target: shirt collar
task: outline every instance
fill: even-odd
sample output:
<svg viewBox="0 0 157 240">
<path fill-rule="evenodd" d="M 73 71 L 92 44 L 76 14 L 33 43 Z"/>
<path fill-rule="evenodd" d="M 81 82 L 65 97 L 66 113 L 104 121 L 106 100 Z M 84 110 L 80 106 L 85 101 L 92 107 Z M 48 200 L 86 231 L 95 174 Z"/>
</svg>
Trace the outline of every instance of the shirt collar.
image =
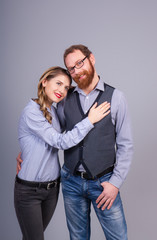
<svg viewBox="0 0 157 240">
<path fill-rule="evenodd" d="M 96 86 L 93 90 L 93 91 L 97 90 L 101 91 L 105 91 L 104 84 L 104 82 L 100 79 L 100 75 L 99 77 L 99 80 Z M 77 86 L 76 86 L 73 92 L 78 91 L 76 92 L 84 94 L 83 90 L 81 89 Z"/>
</svg>

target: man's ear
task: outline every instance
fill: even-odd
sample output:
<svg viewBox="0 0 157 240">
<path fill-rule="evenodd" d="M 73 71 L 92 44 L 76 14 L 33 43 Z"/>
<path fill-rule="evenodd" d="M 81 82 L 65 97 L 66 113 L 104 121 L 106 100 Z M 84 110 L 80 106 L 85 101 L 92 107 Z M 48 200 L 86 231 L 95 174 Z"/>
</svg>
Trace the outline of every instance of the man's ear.
<svg viewBox="0 0 157 240">
<path fill-rule="evenodd" d="M 42 82 L 42 86 L 45 87 L 46 87 L 47 83 L 47 79 L 43 79 Z"/>
<path fill-rule="evenodd" d="M 95 58 L 93 54 L 91 53 L 89 57 L 90 60 L 93 65 L 95 65 Z"/>
</svg>

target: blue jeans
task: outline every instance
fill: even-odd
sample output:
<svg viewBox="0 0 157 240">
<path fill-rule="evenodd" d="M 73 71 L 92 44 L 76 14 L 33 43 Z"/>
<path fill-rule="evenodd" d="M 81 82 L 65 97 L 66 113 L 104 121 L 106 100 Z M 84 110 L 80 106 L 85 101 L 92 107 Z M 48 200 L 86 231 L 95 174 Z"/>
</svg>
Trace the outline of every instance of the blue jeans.
<svg viewBox="0 0 157 240">
<path fill-rule="evenodd" d="M 91 202 L 93 206 L 100 223 L 104 232 L 105 236 L 107 240 L 127 240 L 127 228 L 121 199 L 119 192 L 110 210 L 105 209 L 104 211 L 97 208 L 96 199 L 101 193 L 103 189 L 101 183 L 110 179 L 112 173 L 107 174 L 100 178 L 95 180 L 87 180 L 83 179 L 79 176 L 75 176 L 70 173 L 68 169 L 63 166 L 61 173 L 62 188 L 64 200 L 65 210 L 67 222 L 71 240 L 90 240 L 90 220 Z"/>
</svg>

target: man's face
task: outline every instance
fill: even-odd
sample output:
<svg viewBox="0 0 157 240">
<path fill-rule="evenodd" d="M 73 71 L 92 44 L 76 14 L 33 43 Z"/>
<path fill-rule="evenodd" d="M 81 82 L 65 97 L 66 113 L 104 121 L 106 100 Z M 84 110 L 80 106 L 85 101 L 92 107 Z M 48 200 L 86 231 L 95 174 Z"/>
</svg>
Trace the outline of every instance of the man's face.
<svg viewBox="0 0 157 240">
<path fill-rule="evenodd" d="M 83 66 L 82 67 L 78 69 L 76 65 L 78 63 L 82 61 L 86 56 L 79 50 L 76 50 L 72 53 L 68 54 L 65 60 L 65 62 L 67 69 L 70 69 L 76 66 L 73 73 L 70 73 L 73 79 L 78 85 L 78 86 L 80 89 L 84 89 L 88 88 L 88 87 L 92 82 L 94 76 L 94 72 L 95 72 L 93 63 L 90 59 L 90 57 L 85 59 L 83 62 Z"/>
</svg>

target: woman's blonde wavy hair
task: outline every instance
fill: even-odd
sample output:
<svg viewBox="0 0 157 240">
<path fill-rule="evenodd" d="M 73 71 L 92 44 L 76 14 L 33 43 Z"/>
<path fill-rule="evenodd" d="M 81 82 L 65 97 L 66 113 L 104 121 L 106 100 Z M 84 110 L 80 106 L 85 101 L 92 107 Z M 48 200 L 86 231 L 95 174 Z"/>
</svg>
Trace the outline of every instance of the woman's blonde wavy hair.
<svg viewBox="0 0 157 240">
<path fill-rule="evenodd" d="M 45 93 L 45 89 L 42 84 L 42 82 L 45 78 L 48 81 L 55 77 L 59 75 L 66 75 L 64 76 L 69 77 L 70 83 L 70 85 L 72 81 L 71 77 L 67 71 L 67 70 L 58 66 L 54 67 L 52 67 L 45 71 L 42 75 L 39 81 L 38 86 L 38 98 L 34 101 L 39 104 L 40 108 L 40 109 L 43 113 L 44 116 L 51 125 L 52 121 L 52 117 L 51 114 L 47 109 L 46 105 L 47 99 L 47 95 Z"/>
</svg>

